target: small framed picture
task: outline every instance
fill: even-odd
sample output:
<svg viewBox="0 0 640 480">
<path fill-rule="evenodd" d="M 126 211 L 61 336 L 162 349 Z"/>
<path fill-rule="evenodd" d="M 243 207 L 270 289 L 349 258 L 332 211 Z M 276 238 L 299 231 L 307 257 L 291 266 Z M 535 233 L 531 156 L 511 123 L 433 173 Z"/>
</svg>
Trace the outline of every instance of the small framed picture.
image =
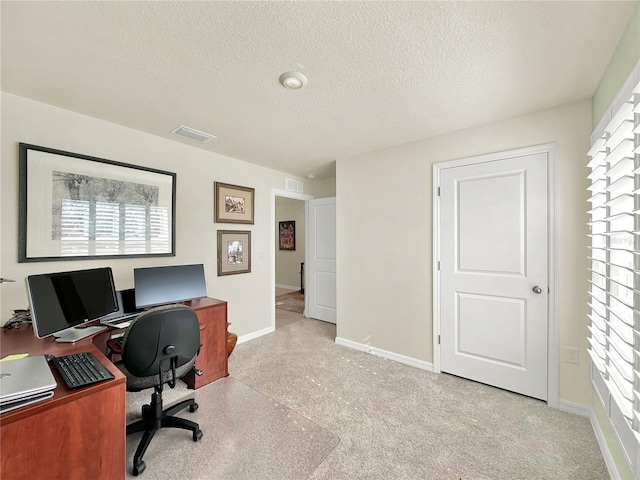
<svg viewBox="0 0 640 480">
<path fill-rule="evenodd" d="M 279 224 L 279 250 L 295 251 L 295 221 L 280 221 Z"/>
<path fill-rule="evenodd" d="M 247 273 L 251 272 L 251 231 L 244 231 L 218 230 L 217 246 L 218 268 L 217 270 L 218 276 Z"/>
<path fill-rule="evenodd" d="M 214 182 L 214 219 L 216 223 L 254 224 L 254 199 L 255 189 L 251 188 L 227 184 L 218 182 Z"/>
</svg>

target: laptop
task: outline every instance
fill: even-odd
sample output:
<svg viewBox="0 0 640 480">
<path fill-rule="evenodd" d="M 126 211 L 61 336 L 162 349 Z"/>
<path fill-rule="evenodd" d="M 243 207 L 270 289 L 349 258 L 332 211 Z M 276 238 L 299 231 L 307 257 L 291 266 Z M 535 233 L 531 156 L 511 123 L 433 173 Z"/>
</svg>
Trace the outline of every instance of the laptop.
<svg viewBox="0 0 640 480">
<path fill-rule="evenodd" d="M 135 299 L 135 288 L 124 290 L 116 291 L 116 295 L 118 304 L 118 310 L 101 318 L 100 323 L 104 325 L 115 326 L 128 320 L 131 320 L 144 310 L 136 308 Z"/>
<path fill-rule="evenodd" d="M 57 384 L 49 366 L 44 356 L 31 356 L 20 359 L 0 362 L 0 414 L 8 411 L 52 397 Z"/>
</svg>

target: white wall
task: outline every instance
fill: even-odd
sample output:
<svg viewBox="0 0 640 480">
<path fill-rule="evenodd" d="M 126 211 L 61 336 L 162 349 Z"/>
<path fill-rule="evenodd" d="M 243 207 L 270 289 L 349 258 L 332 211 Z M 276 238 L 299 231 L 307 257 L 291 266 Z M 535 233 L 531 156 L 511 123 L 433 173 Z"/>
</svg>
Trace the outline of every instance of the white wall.
<svg viewBox="0 0 640 480">
<path fill-rule="evenodd" d="M 586 350 L 587 324 L 587 180 L 586 155 L 591 127 L 589 102 L 577 104 L 497 122 L 337 161 L 337 268 L 338 274 L 337 337 L 427 362 L 432 362 L 432 163 L 535 145 L 557 142 L 557 234 L 559 325 L 559 399 L 590 405 Z M 579 347 L 579 365 L 573 365 L 563 361 L 565 347 Z"/>
<path fill-rule="evenodd" d="M 336 197 L 336 176 L 331 176 L 333 177 L 328 177 L 315 179 L 307 182 L 305 186 L 305 193 L 312 195 L 315 199 L 322 198 Z"/>
<path fill-rule="evenodd" d="M 25 275 L 104 266 L 112 266 L 117 289 L 133 287 L 133 267 L 175 264 L 204 263 L 208 295 L 228 302 L 229 321 L 233 324 L 232 331 L 241 336 L 268 328 L 271 322 L 270 309 L 273 293 L 270 287 L 274 274 L 271 268 L 270 192 L 272 188 L 284 189 L 285 179 L 288 175 L 190 146 L 3 92 L 1 98 L 2 117 L 1 134 L 1 233 L 0 271 L 2 276 L 19 280 L 12 284 L 4 284 L 0 290 L 1 300 L 0 323 L 7 322 L 13 309 L 28 307 L 24 281 Z M 80 261 L 17 263 L 18 247 L 18 141 L 138 165 L 156 168 L 177 173 L 176 256 L 150 259 L 124 259 Z M 213 220 L 213 185 L 216 181 L 255 188 L 255 225 L 215 224 Z M 217 277 L 217 229 L 236 230 L 250 230 L 252 234 L 252 273 Z"/>
</svg>

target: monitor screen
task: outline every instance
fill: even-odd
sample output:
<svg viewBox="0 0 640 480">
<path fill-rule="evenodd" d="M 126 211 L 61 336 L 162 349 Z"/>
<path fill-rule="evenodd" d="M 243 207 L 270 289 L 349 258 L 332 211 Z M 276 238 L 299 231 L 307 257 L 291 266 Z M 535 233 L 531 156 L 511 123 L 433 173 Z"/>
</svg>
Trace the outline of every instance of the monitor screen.
<svg viewBox="0 0 640 480">
<path fill-rule="evenodd" d="M 118 309 L 114 312 L 100 318 L 101 323 L 107 324 L 125 320 L 129 318 L 134 317 L 138 314 L 144 311 L 144 310 L 135 306 L 135 293 L 134 289 L 128 289 L 124 290 L 116 291 L 116 296 L 118 305 Z"/>
<path fill-rule="evenodd" d="M 142 268 L 134 268 L 134 284 L 136 307 L 141 308 L 173 303 L 202 298 L 207 296 L 204 268 L 202 264 L 184 265 Z"/>
<path fill-rule="evenodd" d="M 32 275 L 26 278 L 27 288 L 33 324 L 34 333 L 39 339 L 48 336 L 91 320 L 97 319 L 118 309 L 111 267 L 66 272 Z"/>
</svg>

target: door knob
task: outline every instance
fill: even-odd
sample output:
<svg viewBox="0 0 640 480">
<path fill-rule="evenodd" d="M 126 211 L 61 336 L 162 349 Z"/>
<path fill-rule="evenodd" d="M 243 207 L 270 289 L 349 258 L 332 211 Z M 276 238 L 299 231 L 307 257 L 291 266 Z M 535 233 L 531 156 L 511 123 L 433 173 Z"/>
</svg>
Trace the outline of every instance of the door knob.
<svg viewBox="0 0 640 480">
<path fill-rule="evenodd" d="M 536 286 L 533 287 L 532 290 L 535 294 L 541 294 L 543 290 L 542 289 L 541 287 L 536 285 Z"/>
</svg>

